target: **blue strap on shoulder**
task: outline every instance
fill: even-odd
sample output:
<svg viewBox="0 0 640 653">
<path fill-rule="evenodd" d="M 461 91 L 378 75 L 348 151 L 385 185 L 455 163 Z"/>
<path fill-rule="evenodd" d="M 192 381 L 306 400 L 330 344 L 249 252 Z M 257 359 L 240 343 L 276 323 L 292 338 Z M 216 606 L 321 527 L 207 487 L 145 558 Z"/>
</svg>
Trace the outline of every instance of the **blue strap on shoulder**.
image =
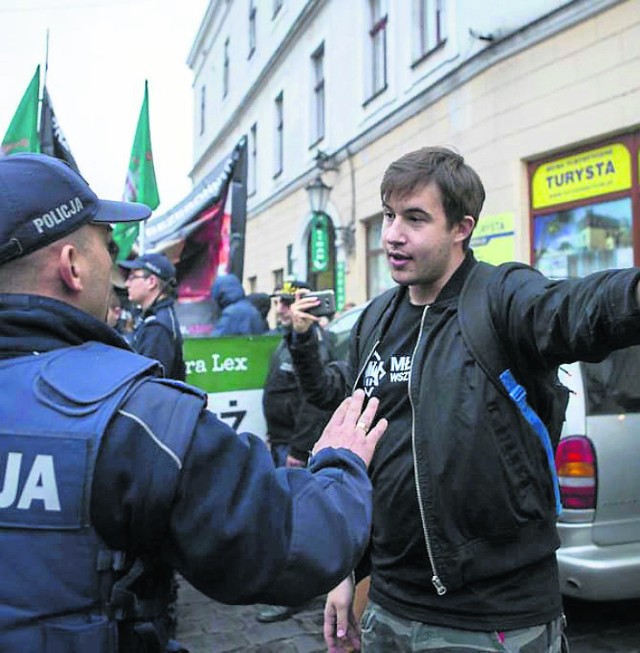
<svg viewBox="0 0 640 653">
<path fill-rule="evenodd" d="M 517 383 L 510 370 L 508 369 L 500 374 L 500 380 L 512 400 L 516 405 L 518 409 L 527 422 L 531 425 L 539 439 L 545 451 L 552 479 L 556 506 L 556 514 L 559 515 L 562 511 L 562 506 L 559 487 L 559 481 L 555 464 L 555 458 L 551 442 L 548 431 L 545 425 L 536 413 L 527 402 L 526 397 L 527 397 L 525 388 Z"/>
<path fill-rule="evenodd" d="M 496 330 L 490 313 L 488 291 L 489 283 L 494 273 L 504 274 L 513 269 L 529 269 L 529 266 L 516 263 L 504 264 L 498 267 L 479 261 L 470 272 L 462 290 L 459 302 L 458 317 L 463 337 L 472 354 L 489 379 L 503 396 L 508 396 L 528 423 L 532 426 L 543 447 L 547 457 L 554 491 L 556 512 L 558 516 L 562 510 L 558 480 L 552 443 L 546 426 L 526 400 L 526 391 L 523 386 L 517 383 L 510 369 L 510 363 Z"/>
</svg>

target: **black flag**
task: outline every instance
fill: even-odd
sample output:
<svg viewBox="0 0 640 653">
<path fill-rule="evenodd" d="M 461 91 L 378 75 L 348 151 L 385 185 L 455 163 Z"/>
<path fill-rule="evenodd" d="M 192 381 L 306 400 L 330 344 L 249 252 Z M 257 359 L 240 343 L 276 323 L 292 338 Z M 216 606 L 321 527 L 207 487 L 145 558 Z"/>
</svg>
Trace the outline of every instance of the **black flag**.
<svg viewBox="0 0 640 653">
<path fill-rule="evenodd" d="M 43 92 L 40 122 L 40 144 L 41 152 L 48 155 L 56 157 L 64 161 L 77 172 L 79 173 L 78 167 L 55 115 L 49 94 L 45 85 Z"/>
</svg>

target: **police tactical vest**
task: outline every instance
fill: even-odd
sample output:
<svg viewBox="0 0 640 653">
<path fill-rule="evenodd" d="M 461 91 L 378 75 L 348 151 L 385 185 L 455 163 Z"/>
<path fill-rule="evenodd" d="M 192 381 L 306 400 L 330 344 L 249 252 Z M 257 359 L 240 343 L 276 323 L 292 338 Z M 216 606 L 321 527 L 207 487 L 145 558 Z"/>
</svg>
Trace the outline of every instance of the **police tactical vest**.
<svg viewBox="0 0 640 653">
<path fill-rule="evenodd" d="M 107 617 L 106 606 L 110 594 L 113 557 L 90 524 L 89 515 L 92 482 L 97 453 L 106 427 L 127 393 L 137 380 L 152 373 L 157 364 L 150 359 L 95 342 L 42 354 L 0 361 L 0 556 L 0 652 L 43 653 L 66 653 L 78 651 L 109 653 L 117 651 L 117 625 Z"/>
</svg>

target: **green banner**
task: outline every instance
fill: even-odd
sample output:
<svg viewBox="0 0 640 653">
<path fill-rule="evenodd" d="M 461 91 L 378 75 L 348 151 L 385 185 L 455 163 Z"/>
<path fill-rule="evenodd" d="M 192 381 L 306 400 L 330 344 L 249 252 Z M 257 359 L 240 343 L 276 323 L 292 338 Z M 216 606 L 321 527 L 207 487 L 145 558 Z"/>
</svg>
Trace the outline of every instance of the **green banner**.
<svg viewBox="0 0 640 653">
<path fill-rule="evenodd" d="M 38 64 L 36 71 L 21 100 L 1 144 L 1 154 L 8 155 L 29 152 L 40 152 L 37 122 L 38 118 L 38 111 L 40 76 L 40 68 Z"/>
<path fill-rule="evenodd" d="M 262 404 L 263 390 L 267 375 L 272 354 L 281 339 L 281 335 L 269 335 L 265 336 L 253 336 L 209 338 L 187 338 L 184 343 L 184 352 L 187 371 L 187 382 L 208 392 L 208 409 L 237 432 L 250 432 L 264 440 L 268 439 Z"/>
<path fill-rule="evenodd" d="M 184 353 L 187 372 L 187 382 L 209 393 L 222 392 L 237 390 L 262 389 L 266 379 L 271 355 L 283 336 L 277 335 L 267 336 L 236 336 L 213 338 L 187 338 L 184 343 Z"/>
</svg>

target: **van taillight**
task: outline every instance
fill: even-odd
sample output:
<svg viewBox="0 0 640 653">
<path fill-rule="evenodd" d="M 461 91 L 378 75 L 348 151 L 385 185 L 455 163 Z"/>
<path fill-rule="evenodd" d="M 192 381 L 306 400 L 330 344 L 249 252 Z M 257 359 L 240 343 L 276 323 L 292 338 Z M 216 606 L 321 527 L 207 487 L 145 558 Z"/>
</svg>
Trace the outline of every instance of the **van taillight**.
<svg viewBox="0 0 640 653">
<path fill-rule="evenodd" d="M 561 440 L 557 448 L 555 458 L 560 488 L 561 500 L 564 508 L 571 509 L 594 509 L 596 505 L 597 475 L 595 453 L 591 443 L 585 436 L 571 436 Z"/>
</svg>

